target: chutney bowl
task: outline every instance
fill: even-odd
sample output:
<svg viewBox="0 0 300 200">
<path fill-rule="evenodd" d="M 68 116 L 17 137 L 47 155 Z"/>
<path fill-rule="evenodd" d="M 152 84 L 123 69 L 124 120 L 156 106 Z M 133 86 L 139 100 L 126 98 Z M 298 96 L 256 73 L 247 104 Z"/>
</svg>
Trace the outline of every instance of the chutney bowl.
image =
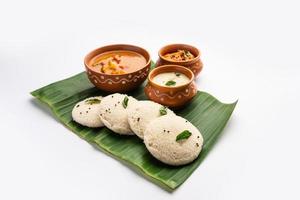
<svg viewBox="0 0 300 200">
<path fill-rule="evenodd" d="M 202 70 L 203 68 L 203 64 L 200 58 L 201 54 L 200 50 L 197 48 L 193 46 L 186 44 L 171 44 L 164 46 L 159 50 L 158 55 L 159 57 L 157 61 L 155 66 L 158 67 L 164 65 L 180 65 L 190 69 L 194 74 L 196 78 Z M 185 61 L 177 61 L 165 58 L 164 55 L 168 54 L 169 53 L 175 52 L 178 50 L 187 50 L 192 53 L 195 57 L 193 59 Z"/>
<path fill-rule="evenodd" d="M 155 68 L 149 73 L 148 80 L 147 84 L 144 89 L 145 94 L 149 99 L 153 101 L 174 109 L 178 109 L 181 108 L 191 100 L 197 93 L 197 87 L 194 81 L 194 76 L 193 72 L 189 69 L 183 66 L 177 65 L 164 65 L 159 67 Z M 181 73 L 188 77 L 190 81 L 185 84 L 171 87 L 157 84 L 152 79 L 159 74 L 167 72 L 176 72 Z"/>
</svg>

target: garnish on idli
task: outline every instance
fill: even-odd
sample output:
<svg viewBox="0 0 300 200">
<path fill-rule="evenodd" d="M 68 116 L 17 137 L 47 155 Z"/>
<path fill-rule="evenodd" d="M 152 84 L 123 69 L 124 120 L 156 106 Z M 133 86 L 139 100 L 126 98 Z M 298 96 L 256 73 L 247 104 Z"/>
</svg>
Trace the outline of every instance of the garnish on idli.
<svg viewBox="0 0 300 200">
<path fill-rule="evenodd" d="M 99 115 L 101 119 L 105 126 L 116 133 L 124 135 L 132 135 L 134 134 L 130 127 L 129 123 L 128 122 L 128 110 L 138 101 L 134 98 L 123 94 L 116 93 L 107 96 L 102 99 L 100 106 L 100 110 Z"/>
<path fill-rule="evenodd" d="M 100 127 L 104 126 L 99 116 L 100 109 L 100 105 L 102 97 L 100 96 L 96 96 L 98 97 L 91 97 L 77 103 L 74 107 L 72 111 L 72 116 L 73 120 L 82 125 L 85 126 L 93 128 Z"/>
<path fill-rule="evenodd" d="M 170 114 L 171 115 L 175 115 L 173 111 L 172 111 L 166 107 L 152 101 L 144 100 L 146 101 L 138 101 L 128 112 L 128 121 L 130 126 L 132 130 L 136 135 L 142 139 L 144 138 L 144 132 L 146 128 L 146 127 L 152 120 L 162 116 Z"/>
<path fill-rule="evenodd" d="M 166 115 L 152 120 L 147 127 L 144 134 L 144 142 L 147 148 L 152 155 L 157 159 L 164 163 L 175 166 L 187 164 L 191 162 L 197 158 L 202 148 L 203 142 L 203 138 L 200 132 L 194 125 L 183 118 L 178 116 Z"/>
</svg>

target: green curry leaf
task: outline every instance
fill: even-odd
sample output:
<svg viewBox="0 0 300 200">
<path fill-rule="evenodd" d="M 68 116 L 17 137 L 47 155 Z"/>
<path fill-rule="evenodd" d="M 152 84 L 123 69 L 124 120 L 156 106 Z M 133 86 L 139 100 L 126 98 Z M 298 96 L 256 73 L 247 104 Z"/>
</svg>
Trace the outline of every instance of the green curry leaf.
<svg viewBox="0 0 300 200">
<path fill-rule="evenodd" d="M 167 113 L 167 107 L 166 106 L 162 106 L 159 111 L 161 115 L 166 115 Z"/>
<path fill-rule="evenodd" d="M 172 86 L 176 85 L 176 82 L 172 80 L 169 81 L 164 85 L 168 86 Z"/>
<path fill-rule="evenodd" d="M 122 104 L 125 109 L 127 108 L 129 99 L 128 98 L 126 95 L 123 100 Z"/>
<path fill-rule="evenodd" d="M 93 98 L 85 100 L 85 103 L 90 105 L 102 103 L 100 102 L 102 101 L 96 98 Z"/>
<path fill-rule="evenodd" d="M 186 130 L 185 130 L 182 132 L 178 135 L 177 134 L 176 141 L 177 141 L 189 138 L 192 134 L 190 131 Z"/>
</svg>

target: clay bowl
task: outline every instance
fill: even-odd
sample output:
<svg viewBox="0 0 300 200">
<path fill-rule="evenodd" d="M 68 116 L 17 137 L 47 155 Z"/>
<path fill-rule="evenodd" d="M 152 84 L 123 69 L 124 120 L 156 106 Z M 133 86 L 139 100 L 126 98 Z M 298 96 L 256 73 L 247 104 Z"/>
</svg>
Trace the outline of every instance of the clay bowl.
<svg viewBox="0 0 300 200">
<path fill-rule="evenodd" d="M 118 92 L 123 93 L 134 89 L 142 84 L 146 79 L 149 73 L 151 64 L 150 54 L 144 49 L 140 47 L 126 44 L 117 44 L 113 45 L 110 45 L 98 48 L 90 52 L 84 59 L 84 63 L 87 74 L 90 81 L 98 88 L 104 91 L 111 92 Z M 105 74 L 99 71 L 94 70 L 94 68 L 89 65 L 91 59 L 100 54 L 109 51 L 113 51 L 115 50 L 128 50 L 136 52 L 140 54 L 146 58 L 147 62 L 145 66 L 141 66 L 139 70 L 129 73 L 118 75 Z"/>
<path fill-rule="evenodd" d="M 184 44 L 172 44 L 164 46 L 160 49 L 158 54 L 159 56 L 159 58 L 156 63 L 156 67 L 163 65 L 180 65 L 190 69 L 194 74 L 196 78 L 199 73 L 200 73 L 203 67 L 203 64 L 201 60 L 200 59 L 200 51 L 195 47 L 190 45 Z M 177 51 L 178 50 L 187 50 L 191 52 L 195 57 L 194 59 L 187 61 L 176 61 L 167 59 L 163 57 L 165 54 L 170 53 Z"/>
<path fill-rule="evenodd" d="M 183 66 L 175 65 L 166 65 L 155 68 L 151 71 L 148 77 L 148 82 L 144 90 L 147 97 L 151 100 L 166 106 L 177 109 L 182 107 L 186 104 L 196 95 L 197 91 L 197 87 L 194 81 L 194 76 L 193 72 L 189 69 Z M 152 81 L 155 76 L 161 73 L 165 73 L 166 72 L 179 72 L 187 76 L 191 80 L 184 85 L 172 87 L 165 86 L 159 85 Z"/>
</svg>

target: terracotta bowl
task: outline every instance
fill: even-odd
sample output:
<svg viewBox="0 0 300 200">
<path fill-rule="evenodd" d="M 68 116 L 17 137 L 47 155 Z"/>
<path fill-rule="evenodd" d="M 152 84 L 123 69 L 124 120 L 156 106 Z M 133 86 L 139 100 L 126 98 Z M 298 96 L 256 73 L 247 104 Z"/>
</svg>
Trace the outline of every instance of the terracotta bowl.
<svg viewBox="0 0 300 200">
<path fill-rule="evenodd" d="M 190 45 L 184 44 L 169 44 L 171 45 L 167 45 L 160 49 L 158 54 L 159 56 L 159 58 L 156 64 L 157 67 L 163 65 L 171 65 L 169 64 L 176 65 L 180 65 L 190 69 L 193 73 L 194 73 L 195 77 L 200 73 L 203 67 L 203 64 L 201 60 L 200 59 L 200 51 L 195 47 Z M 178 50 L 187 50 L 191 52 L 195 57 L 195 58 L 189 61 L 175 61 L 167 59 L 164 58 L 163 55 L 177 51 Z"/>
<path fill-rule="evenodd" d="M 151 71 L 148 77 L 148 82 L 144 90 L 147 97 L 151 100 L 166 106 L 173 108 L 181 108 L 187 103 L 196 95 L 197 91 L 197 87 L 194 81 L 194 76 L 193 72 L 189 69 L 183 66 L 175 65 L 166 65 L 155 68 Z M 179 72 L 187 76 L 191 80 L 184 85 L 179 86 L 175 87 L 162 86 L 157 84 L 152 81 L 155 76 L 159 74 L 166 72 Z"/>
<path fill-rule="evenodd" d="M 134 89 L 143 83 L 146 79 L 149 73 L 151 64 L 150 54 L 144 49 L 140 47 L 131 45 L 123 44 L 116 44 L 114 45 L 110 45 L 98 48 L 90 52 L 84 59 L 84 63 L 89 80 L 98 88 L 105 91 L 110 92 L 119 92 L 123 93 Z M 146 58 L 147 62 L 145 66 L 141 66 L 139 70 L 129 73 L 118 75 L 113 75 L 102 73 L 99 71 L 95 71 L 89 64 L 91 59 L 100 54 L 109 51 L 113 51 L 115 50 L 128 50 L 136 52 L 142 55 Z"/>
</svg>

